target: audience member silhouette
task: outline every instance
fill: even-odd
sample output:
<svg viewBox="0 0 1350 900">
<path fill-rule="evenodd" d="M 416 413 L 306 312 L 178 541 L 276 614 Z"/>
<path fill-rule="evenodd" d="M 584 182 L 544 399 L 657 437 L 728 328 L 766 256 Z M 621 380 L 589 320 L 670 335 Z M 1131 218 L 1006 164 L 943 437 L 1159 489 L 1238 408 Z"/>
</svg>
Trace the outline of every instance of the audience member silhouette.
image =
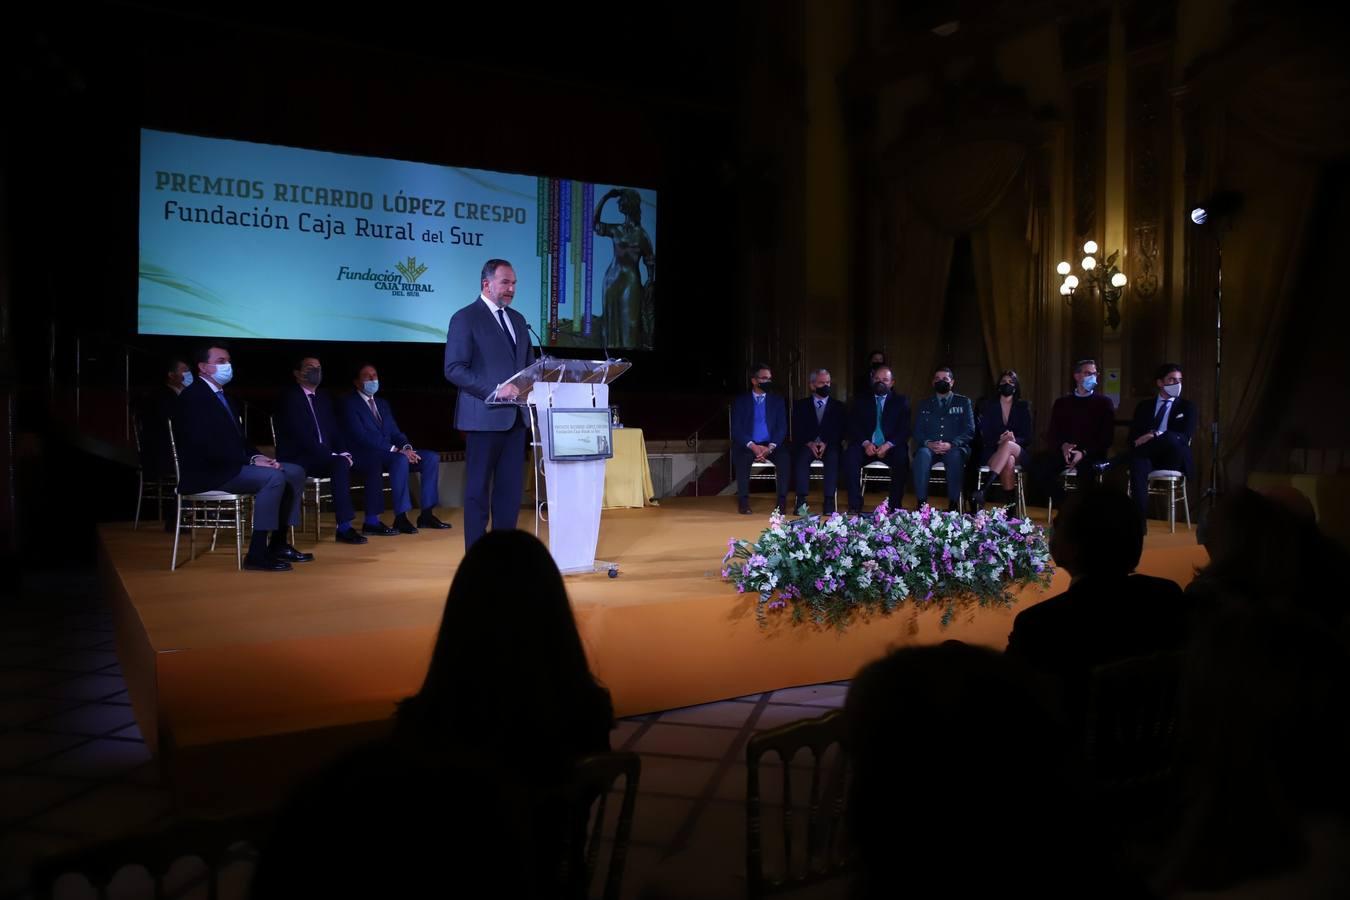
<svg viewBox="0 0 1350 900">
<path fill-rule="evenodd" d="M 1110 873 L 1103 860 L 1109 856 L 1084 804 L 1083 768 L 1057 714 L 1037 691 L 1036 680 L 1015 661 L 989 650 L 950 641 L 942 645 L 900 649 L 860 670 L 846 700 L 848 750 L 854 767 L 847 802 L 847 830 L 857 854 L 853 894 L 859 900 L 900 897 L 917 899 L 962 897 L 1110 898 L 1148 896 L 1140 884 Z"/>
<path fill-rule="evenodd" d="M 533 896 L 530 875 L 534 858 L 529 793 L 510 770 L 473 756 L 434 752 L 395 741 L 382 741 L 357 749 L 332 762 L 294 791 L 277 815 L 271 838 L 262 846 L 249 895 L 254 900 L 306 897 L 445 897 Z"/>
<path fill-rule="evenodd" d="M 1184 675 L 1179 723 L 1183 782 L 1187 788 L 1187 810 L 1159 885 L 1168 895 L 1237 898 L 1350 897 L 1350 770 L 1344 764 L 1350 750 L 1350 658 L 1343 635 L 1329 628 L 1316 611 L 1287 605 L 1252 604 L 1247 598 L 1225 596 L 1197 635 Z"/>
<path fill-rule="evenodd" d="M 571 871 L 580 870 L 580 826 L 569 818 L 564 788 L 577 758 L 608 750 L 614 712 L 608 693 L 591 674 L 561 576 L 545 545 L 524 531 L 490 531 L 470 548 L 451 584 L 427 675 L 419 692 L 399 703 L 392 737 L 340 760 L 297 793 L 283 814 L 269 853 L 265 851 L 258 878 L 271 897 L 305 884 L 297 879 L 319 867 L 371 869 L 371 878 L 394 869 L 399 877 L 444 876 L 443 887 L 461 890 L 472 871 L 506 879 L 486 893 L 463 892 L 463 896 L 562 896 L 563 839 L 572 840 Z M 354 895 L 412 896 L 389 890 Z M 288 896 L 320 896 L 320 891 L 297 892 Z M 367 854 L 359 842 L 370 841 L 374 852 Z"/>
<path fill-rule="evenodd" d="M 1129 498 L 1122 493 L 1101 489 L 1080 491 L 1069 498 L 1057 515 L 1050 545 L 1055 562 L 1071 574 L 1070 589 L 1024 610 L 1016 616 L 1006 651 L 1052 679 L 1060 692 L 1068 719 L 1074 728 L 1084 722 L 1093 668 L 1123 659 L 1182 648 L 1192 627 L 1189 604 L 1175 581 L 1132 573 L 1141 559 L 1143 539 L 1139 513 Z"/>
<path fill-rule="evenodd" d="M 1338 578 L 1350 568 L 1350 553 L 1318 529 L 1310 502 L 1300 494 L 1277 491 L 1267 494 L 1242 487 L 1225 495 L 1215 509 L 1204 543 L 1211 559 L 1186 589 L 1201 612 L 1220 612 L 1215 608 L 1231 602 L 1265 605 L 1291 605 L 1308 611 L 1330 625 L 1341 625 L 1347 620 L 1346 596 Z"/>
<path fill-rule="evenodd" d="M 488 533 L 474 544 L 462 562 L 450 589 L 427 675 L 419 692 L 400 703 L 395 730 L 395 739 L 422 747 L 448 748 L 500 761 L 530 787 L 537 847 L 559 847 L 567 825 L 565 803 L 556 789 L 567 782 L 574 762 L 584 755 L 608 751 L 614 716 L 610 696 L 591 673 L 561 574 L 545 545 L 525 531 L 505 530 Z M 547 893 L 561 863 L 544 852 L 536 857 L 536 886 Z M 572 833 L 572 846 L 580 850 L 580 835 Z M 569 862 L 574 871 L 582 862 L 576 855 Z"/>
<path fill-rule="evenodd" d="M 546 547 L 526 531 L 511 530 L 485 535 L 466 555 L 451 585 L 428 672 L 420 691 L 398 705 L 396 733 L 421 744 L 458 747 L 520 766 L 535 783 L 548 784 L 564 779 L 573 762 L 584 754 L 608 751 L 614 713 L 608 692 L 592 676 L 561 575 Z"/>
</svg>

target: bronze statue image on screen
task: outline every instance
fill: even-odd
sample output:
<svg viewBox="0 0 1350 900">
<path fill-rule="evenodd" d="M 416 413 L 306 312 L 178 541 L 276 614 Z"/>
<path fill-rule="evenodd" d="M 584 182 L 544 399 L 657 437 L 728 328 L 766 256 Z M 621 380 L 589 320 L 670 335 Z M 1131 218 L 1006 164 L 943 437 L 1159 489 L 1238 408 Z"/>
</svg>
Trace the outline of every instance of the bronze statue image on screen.
<svg viewBox="0 0 1350 900">
<path fill-rule="evenodd" d="M 596 236 L 612 238 L 614 258 L 604 276 L 603 310 L 608 344 L 615 347 L 644 348 L 651 346 L 654 328 L 655 256 L 649 237 L 641 224 L 641 198 L 637 191 L 630 189 L 611 189 L 603 196 L 594 213 L 593 228 Z M 602 222 L 601 217 L 608 200 L 618 197 L 618 207 L 625 220 L 621 223 Z M 646 265 L 647 281 L 642 282 L 639 261 Z"/>
</svg>

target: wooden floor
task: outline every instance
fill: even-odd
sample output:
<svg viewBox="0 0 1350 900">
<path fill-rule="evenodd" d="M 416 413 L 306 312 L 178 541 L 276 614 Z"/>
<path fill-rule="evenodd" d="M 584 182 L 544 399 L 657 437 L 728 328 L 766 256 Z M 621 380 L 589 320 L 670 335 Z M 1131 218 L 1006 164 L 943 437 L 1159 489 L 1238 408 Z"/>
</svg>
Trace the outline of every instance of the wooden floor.
<svg viewBox="0 0 1350 900">
<path fill-rule="evenodd" d="M 464 551 L 459 510 L 441 514 L 455 529 L 385 538 L 354 546 L 298 540 L 318 558 L 287 573 L 237 572 L 232 541 L 170 573 L 170 538 L 153 522 L 134 532 L 128 523 L 101 526 L 102 577 L 114 615 L 118 651 L 140 729 L 179 785 L 208 792 L 221 790 L 221 772 L 237 765 L 267 764 L 284 776 L 283 747 L 302 757 L 313 752 L 305 736 L 375 733 L 386 725 L 397 700 L 416 691 L 425 672 L 448 586 Z M 756 499 L 756 516 L 736 515 L 734 498 L 669 499 L 659 508 L 606 510 L 597 556 L 620 563 L 620 577 L 569 576 L 568 587 L 593 668 L 612 693 L 619 716 L 674 708 L 785 687 L 844 679 L 891 646 L 956 639 L 1002 648 L 1016 611 L 987 611 L 941 629 L 936 613 L 903 613 L 856 622 L 844 631 L 791 624 L 784 615 L 759 623 L 752 602 L 719 577 L 728 537 L 754 537 L 765 525 L 771 499 Z M 1165 524 L 1154 522 L 1140 570 L 1186 582 L 1205 556 L 1190 531 L 1167 534 Z M 529 597 L 512 597 L 506 588 L 495 600 L 506 617 L 528 611 Z M 1019 609 L 1048 595 L 1034 589 L 1019 597 Z M 1068 576 L 1057 572 L 1050 594 L 1065 589 Z"/>
</svg>

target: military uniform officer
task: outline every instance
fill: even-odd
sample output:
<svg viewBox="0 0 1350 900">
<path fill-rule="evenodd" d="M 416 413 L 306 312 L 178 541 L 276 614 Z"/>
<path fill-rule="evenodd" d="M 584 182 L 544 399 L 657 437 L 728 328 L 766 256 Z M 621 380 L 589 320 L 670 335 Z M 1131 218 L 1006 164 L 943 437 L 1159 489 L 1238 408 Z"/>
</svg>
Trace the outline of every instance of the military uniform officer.
<svg viewBox="0 0 1350 900">
<path fill-rule="evenodd" d="M 913 459 L 913 473 L 917 500 L 920 507 L 927 501 L 930 471 L 934 462 L 941 460 L 945 466 L 949 510 L 959 510 L 965 467 L 974 430 L 973 408 L 969 398 L 952 392 L 954 377 L 950 368 L 942 367 L 933 373 L 934 395 L 919 405 L 914 430 L 914 437 L 917 449 Z"/>
</svg>

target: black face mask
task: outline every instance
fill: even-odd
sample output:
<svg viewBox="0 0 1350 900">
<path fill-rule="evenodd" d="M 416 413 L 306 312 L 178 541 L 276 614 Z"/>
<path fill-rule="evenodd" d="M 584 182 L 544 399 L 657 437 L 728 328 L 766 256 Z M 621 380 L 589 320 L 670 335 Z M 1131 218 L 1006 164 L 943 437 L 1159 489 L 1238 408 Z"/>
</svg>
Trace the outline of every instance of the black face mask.
<svg viewBox="0 0 1350 900">
<path fill-rule="evenodd" d="M 831 391 L 831 385 L 823 385 L 816 388 L 814 392 L 818 397 L 825 398 L 829 398 Z"/>
<path fill-rule="evenodd" d="M 883 396 L 889 393 L 890 388 L 882 382 L 878 381 L 873 383 L 873 391 L 876 396 Z"/>
<path fill-rule="evenodd" d="M 302 380 L 309 385 L 316 387 L 320 385 L 322 380 L 322 369 L 316 367 L 302 372 Z"/>
<path fill-rule="evenodd" d="M 770 380 L 767 380 L 759 382 L 758 386 L 761 391 L 767 392 L 771 390 L 773 386 L 773 382 Z"/>
<path fill-rule="evenodd" d="M 883 362 L 874 362 L 876 361 L 870 363 L 870 370 L 874 371 L 886 364 Z"/>
<path fill-rule="evenodd" d="M 999 385 L 999 393 L 1003 396 L 1010 397 L 1016 394 L 1016 386 L 1008 383 Z"/>
<path fill-rule="evenodd" d="M 944 379 L 934 383 L 934 388 L 937 393 L 941 395 L 947 394 L 951 389 L 952 383 Z"/>
</svg>

